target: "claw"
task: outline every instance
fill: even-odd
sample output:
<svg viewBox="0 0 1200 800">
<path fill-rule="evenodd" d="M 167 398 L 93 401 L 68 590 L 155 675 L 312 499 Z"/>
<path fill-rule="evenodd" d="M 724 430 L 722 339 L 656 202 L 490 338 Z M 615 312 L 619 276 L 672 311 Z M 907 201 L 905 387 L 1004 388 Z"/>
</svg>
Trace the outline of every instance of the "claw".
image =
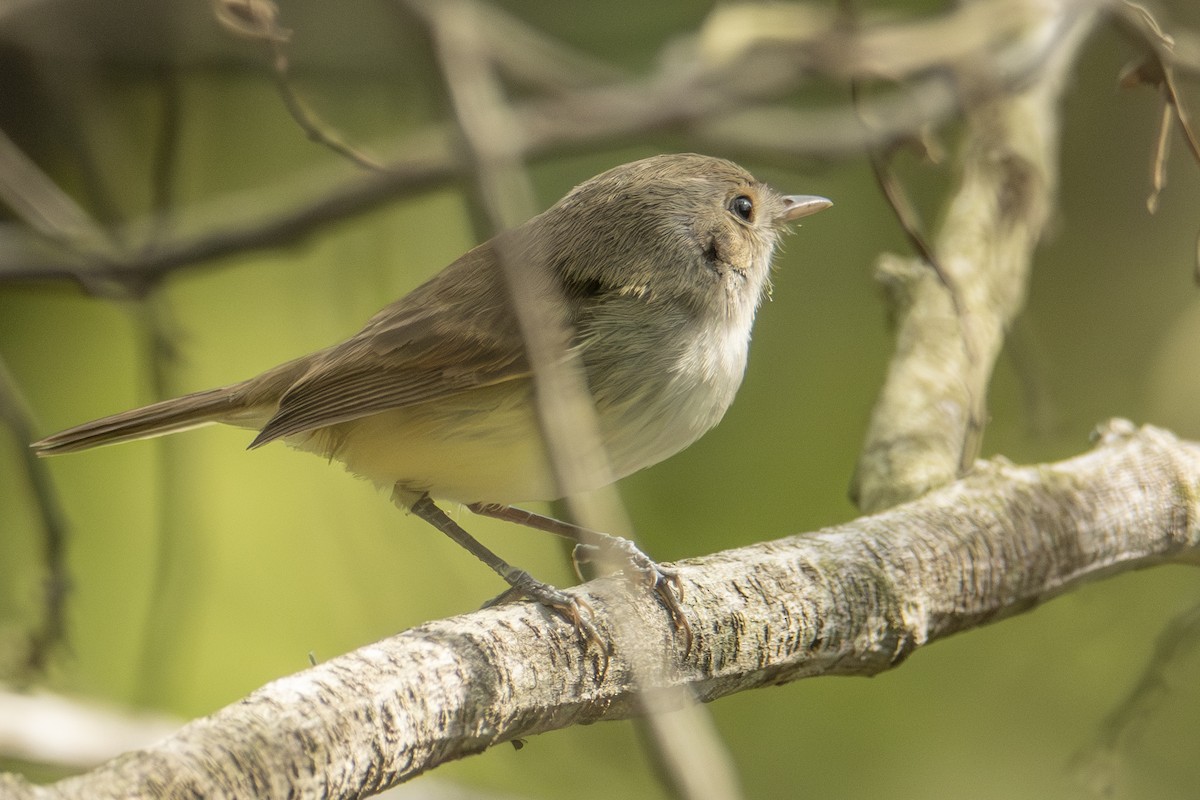
<svg viewBox="0 0 1200 800">
<path fill-rule="evenodd" d="M 676 571 L 664 568 L 650 561 L 653 571 L 653 588 L 660 600 L 670 613 L 677 632 L 683 635 L 685 648 L 684 652 L 685 656 L 690 654 L 693 644 L 693 632 L 682 607 L 683 593 L 683 587 L 681 579 Z"/>
<path fill-rule="evenodd" d="M 670 614 L 676 631 L 683 635 L 685 647 L 685 655 L 690 654 L 694 640 L 692 631 L 681 604 L 683 597 L 683 585 L 677 571 L 660 566 L 639 549 L 632 541 L 619 537 L 610 537 L 603 540 L 602 546 L 615 553 L 628 564 L 636 581 L 647 587 L 652 588 Z M 587 545 L 593 551 L 600 549 L 593 545 Z"/>
<path fill-rule="evenodd" d="M 572 626 L 588 647 L 594 645 L 601 659 L 601 667 L 598 671 L 601 681 L 607 672 L 609 661 L 608 647 L 594 623 L 595 609 L 586 599 L 569 594 L 555 587 L 537 580 L 524 571 L 517 571 L 510 588 L 486 603 L 483 607 L 487 608 L 511 602 L 523 598 L 532 600 L 547 608 Z"/>
<path fill-rule="evenodd" d="M 587 580 L 589 576 L 585 574 L 583 567 L 593 565 L 598 559 L 601 549 L 598 545 L 590 544 L 578 543 L 572 548 L 571 555 L 571 561 L 574 572 L 578 580 L 582 582 Z"/>
<path fill-rule="evenodd" d="M 523 593 L 514 588 L 510 588 L 487 601 L 481 606 L 482 610 L 514 602 L 522 598 Z"/>
<path fill-rule="evenodd" d="M 682 583 L 676 572 L 659 566 L 627 539 L 584 528 L 510 506 L 491 503 L 474 503 L 467 507 L 475 513 L 524 525 L 570 539 L 577 544 L 572 552 L 572 562 L 579 580 L 585 580 L 581 567 L 598 561 L 597 556 L 603 553 L 612 553 L 629 567 L 642 585 L 652 587 L 670 614 L 676 630 L 684 635 L 685 653 L 690 653 L 693 643 L 693 635 L 681 605 L 683 590 Z M 589 623 L 582 619 L 577 610 L 570 612 L 569 619 L 583 635 L 595 642 L 594 634 L 588 634 Z M 522 576 L 509 574 L 493 563 L 495 569 L 515 586 L 513 579 Z M 561 603 L 542 600 L 543 604 L 557 609 Z M 523 579 L 533 580 L 526 575 Z"/>
</svg>

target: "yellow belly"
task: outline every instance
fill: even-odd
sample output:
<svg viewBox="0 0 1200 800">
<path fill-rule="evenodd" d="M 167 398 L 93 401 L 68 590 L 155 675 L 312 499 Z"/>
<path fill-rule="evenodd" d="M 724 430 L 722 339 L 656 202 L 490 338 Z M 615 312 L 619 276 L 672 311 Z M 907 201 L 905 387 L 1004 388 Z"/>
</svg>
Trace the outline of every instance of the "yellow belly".
<svg viewBox="0 0 1200 800">
<path fill-rule="evenodd" d="M 286 439 L 292 445 L 344 463 L 348 470 L 388 488 L 396 487 L 401 495 L 411 494 L 410 502 L 426 492 L 439 499 L 465 503 L 478 502 L 510 503 L 553 499 L 558 495 L 546 461 L 530 397 L 528 381 L 513 381 L 424 404 L 383 412 Z"/>
<path fill-rule="evenodd" d="M 410 504 L 423 494 L 455 502 L 513 503 L 555 499 L 561 496 L 548 464 L 534 408 L 531 380 L 519 379 L 474 389 L 426 403 L 389 410 L 287 438 L 288 444 L 344 463 L 350 471 L 396 491 L 398 501 Z M 659 462 L 688 446 L 719 421 L 735 394 L 745 363 L 746 337 L 721 336 L 683 338 L 689 348 L 662 348 L 651 370 L 636 360 L 608 359 L 592 364 L 590 377 L 598 389 L 594 399 L 613 480 Z M 596 483 L 582 490 L 597 489 L 605 482 L 598 475 Z"/>
</svg>

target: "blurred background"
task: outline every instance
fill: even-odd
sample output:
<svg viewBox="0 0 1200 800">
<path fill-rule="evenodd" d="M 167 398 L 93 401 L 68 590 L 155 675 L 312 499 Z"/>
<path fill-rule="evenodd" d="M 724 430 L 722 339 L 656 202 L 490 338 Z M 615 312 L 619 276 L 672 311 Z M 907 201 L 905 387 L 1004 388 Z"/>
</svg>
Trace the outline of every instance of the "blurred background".
<svg viewBox="0 0 1200 800">
<path fill-rule="evenodd" d="M 68 694 L 192 718 L 215 710 L 270 680 L 430 619 L 471 611 L 503 588 L 496 576 L 419 520 L 399 514 L 382 493 L 318 459 L 277 446 L 246 453 L 247 433 L 220 427 L 58 458 L 44 464 L 66 525 L 66 643 L 49 649 L 45 674 L 28 673 L 28 634 L 44 622 L 43 520 L 27 474 L 21 431 L 0 426 L 0 683 L 32 682 Z M 900 668 L 873 679 L 816 679 L 726 698 L 710 706 L 751 797 L 1082 797 L 1078 755 L 1103 734 L 1103 721 L 1137 683 L 1167 622 L 1200 602 L 1196 572 L 1168 566 L 1089 585 L 1027 614 L 921 650 Z M 152 255 L 171 242 L 246 227 L 316 200 L 364 171 L 306 137 L 281 102 L 264 43 L 230 35 L 206 3 L 30 1 L 0 4 L 0 129 L 22 153 L 100 223 L 124 232 L 99 246 Z M 892 344 L 872 269 L 879 252 L 907 247 L 863 156 L 780 162 L 709 148 L 678 131 L 663 131 L 540 156 L 529 164 L 541 208 L 600 170 L 653 153 L 700 149 L 736 160 L 783 192 L 828 195 L 836 207 L 803 223 L 776 261 L 774 297 L 760 312 L 746 382 L 723 424 L 684 453 L 620 484 L 644 550 L 661 561 L 684 558 L 851 520 L 857 513 L 845 494 Z M 232 382 L 350 335 L 378 308 L 416 286 L 477 242 L 462 186 L 449 179 L 265 246 L 200 260 L 151 283 L 68 280 L 41 265 L 62 262 L 61 249 L 23 234 L 17 213 L 0 212 L 0 360 L 33 416 L 36 436 L 163 397 Z M 1161 101 L 1152 88 L 1117 90 L 1118 74 L 1137 51 L 1111 27 L 1101 26 L 1085 47 L 1064 103 L 1060 210 L 1035 266 L 1027 308 L 993 381 L 984 453 L 1031 463 L 1083 452 L 1094 424 L 1118 415 L 1200 438 L 1200 294 L 1194 278 L 1200 229 L 1200 169 L 1176 135 L 1157 214 L 1146 211 Z M 292 85 L 331 129 L 386 162 L 406 137 L 450 117 L 431 44 L 419 17 L 397 3 L 282 3 Z M 520 752 L 506 746 L 437 770 L 437 778 L 527 798 L 661 797 L 631 724 L 610 723 L 534 737 Z M 633 75 L 653 68 L 669 44 L 698 29 L 714 6 L 704 3 L 505 1 L 493 3 L 551 38 Z M 1194 797 L 1200 653 L 1163 676 L 1168 702 L 1121 740 L 1116 797 Z M 554 583 L 573 582 L 559 545 L 548 536 L 460 513 L 466 526 L 511 561 Z M 936 220 L 954 169 L 905 157 L 897 166 L 927 220 Z M 1200 28 L 1200 6 L 1180 0 L 1159 8 L 1166 27 Z M 847 88 L 827 82 L 796 96 L 796 104 L 844 104 Z M 48 779 L 57 772 L 0 757 L 0 766 Z M 1200 110 L 1200 85 L 1183 81 L 1184 97 Z M 942 7 L 921 1 L 903 13 L 934 14 Z M 953 152 L 957 127 L 948 125 L 940 140 Z M 0 159 L 9 182 L 17 167 Z"/>
</svg>

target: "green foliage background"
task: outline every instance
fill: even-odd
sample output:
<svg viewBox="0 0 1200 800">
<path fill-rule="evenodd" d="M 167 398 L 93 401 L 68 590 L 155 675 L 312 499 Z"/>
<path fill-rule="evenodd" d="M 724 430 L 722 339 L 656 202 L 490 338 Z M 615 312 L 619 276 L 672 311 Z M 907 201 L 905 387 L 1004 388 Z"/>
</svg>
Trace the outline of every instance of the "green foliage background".
<svg viewBox="0 0 1200 800">
<path fill-rule="evenodd" d="M 316 459 L 277 446 L 247 454 L 245 431 L 211 429 L 53 460 L 50 467 L 71 524 L 70 646 L 57 657 L 49 682 L 55 689 L 193 716 L 211 711 L 274 678 L 429 619 L 470 611 L 503 587 L 485 569 L 416 519 L 403 517 L 373 488 Z M 727 698 L 710 707 L 739 767 L 749 796 L 1073 797 L 1072 755 L 1098 735 L 1103 717 L 1133 687 L 1166 621 L 1200 601 L 1195 572 L 1161 567 L 1084 588 L 1021 617 L 922 650 L 900 668 L 871 681 L 819 679 Z M 1200 437 L 1200 296 L 1191 275 L 1200 220 L 1200 169 L 1177 144 L 1160 210 L 1151 217 L 1144 208 L 1158 107 L 1152 90 L 1115 92 L 1115 76 L 1133 50 L 1104 30 L 1090 42 L 1066 102 L 1060 215 L 1035 269 L 1019 356 L 1002 358 L 993 387 L 985 451 L 1020 462 L 1058 459 L 1083 451 L 1092 425 L 1118 414 Z M 774 300 L 761 311 L 746 383 L 723 424 L 686 453 L 624 481 L 621 488 L 646 550 L 664 561 L 701 554 L 852 519 L 846 488 L 892 345 L 870 272 L 876 254 L 905 244 L 862 159 L 842 164 L 745 165 L 781 190 L 828 195 L 836 207 L 805 222 L 777 260 Z M 151 316 L 167 321 L 175 355 L 158 361 L 160 381 L 170 395 L 231 382 L 350 334 L 377 308 L 417 285 L 474 243 L 463 197 L 450 187 L 320 231 L 290 247 L 227 259 L 176 275 L 146 304 L 98 300 L 59 284 L 0 285 L 0 350 L 46 432 L 156 399 Z M 232 66 L 252 62 L 249 46 L 229 45 L 197 9 L 182 9 L 167 46 L 180 48 L 182 129 L 174 187 L 179 208 L 257 212 L 228 200 L 237 191 L 286 203 L 295 187 L 269 189 L 318 163 L 345 170 L 335 156 L 307 141 L 283 110 L 265 72 Z M 284 7 L 299 84 L 322 115 L 355 142 L 380 143 L 446 114 L 426 47 L 413 24 L 385 7 L 303 3 Z M 505 746 L 438 771 L 439 776 L 530 797 L 659 797 L 630 724 L 613 723 L 537 737 L 519 752 Z M 123 217 L 145 214 L 159 100 L 152 27 L 116 52 L 71 87 L 76 123 L 97 158 Z M 633 69 L 646 68 L 665 39 L 696 27 L 707 4 L 573 4 L 512 0 L 504 6 L 554 36 Z M 1185 797 L 1196 781 L 1195 661 L 1169 685 L 1169 707 L 1142 725 L 1124 753 L 1122 797 Z M 8 430 L 0 430 L 0 657 L 39 615 L 38 524 Z M 2 124 L 54 177 L 85 195 L 75 152 L 43 99 L 9 93 Z M 604 168 L 651 153 L 694 148 L 686 140 L 661 137 L 634 146 L 558 157 L 532 167 L 542 205 Z M 554 582 L 571 582 L 560 548 L 543 536 L 472 517 L 468 527 L 515 562 Z M 930 220 L 935 218 L 947 172 L 907 162 L 904 172 Z M 1200 24 L 1195 8 L 1178 1 L 1174 17 Z M 136 12 L 118 3 L 115 25 Z M 1031 415 L 1030 393 L 1047 401 Z"/>
</svg>

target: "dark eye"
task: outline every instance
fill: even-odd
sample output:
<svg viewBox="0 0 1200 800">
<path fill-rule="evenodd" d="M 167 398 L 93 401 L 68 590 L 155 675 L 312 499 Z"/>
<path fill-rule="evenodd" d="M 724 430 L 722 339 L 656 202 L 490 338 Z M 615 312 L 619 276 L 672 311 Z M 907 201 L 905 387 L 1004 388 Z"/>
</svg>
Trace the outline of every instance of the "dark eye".
<svg viewBox="0 0 1200 800">
<path fill-rule="evenodd" d="M 742 219 L 748 222 L 751 221 L 753 214 L 753 202 L 748 196 L 740 195 L 732 200 L 729 207 L 732 212 Z"/>
</svg>

